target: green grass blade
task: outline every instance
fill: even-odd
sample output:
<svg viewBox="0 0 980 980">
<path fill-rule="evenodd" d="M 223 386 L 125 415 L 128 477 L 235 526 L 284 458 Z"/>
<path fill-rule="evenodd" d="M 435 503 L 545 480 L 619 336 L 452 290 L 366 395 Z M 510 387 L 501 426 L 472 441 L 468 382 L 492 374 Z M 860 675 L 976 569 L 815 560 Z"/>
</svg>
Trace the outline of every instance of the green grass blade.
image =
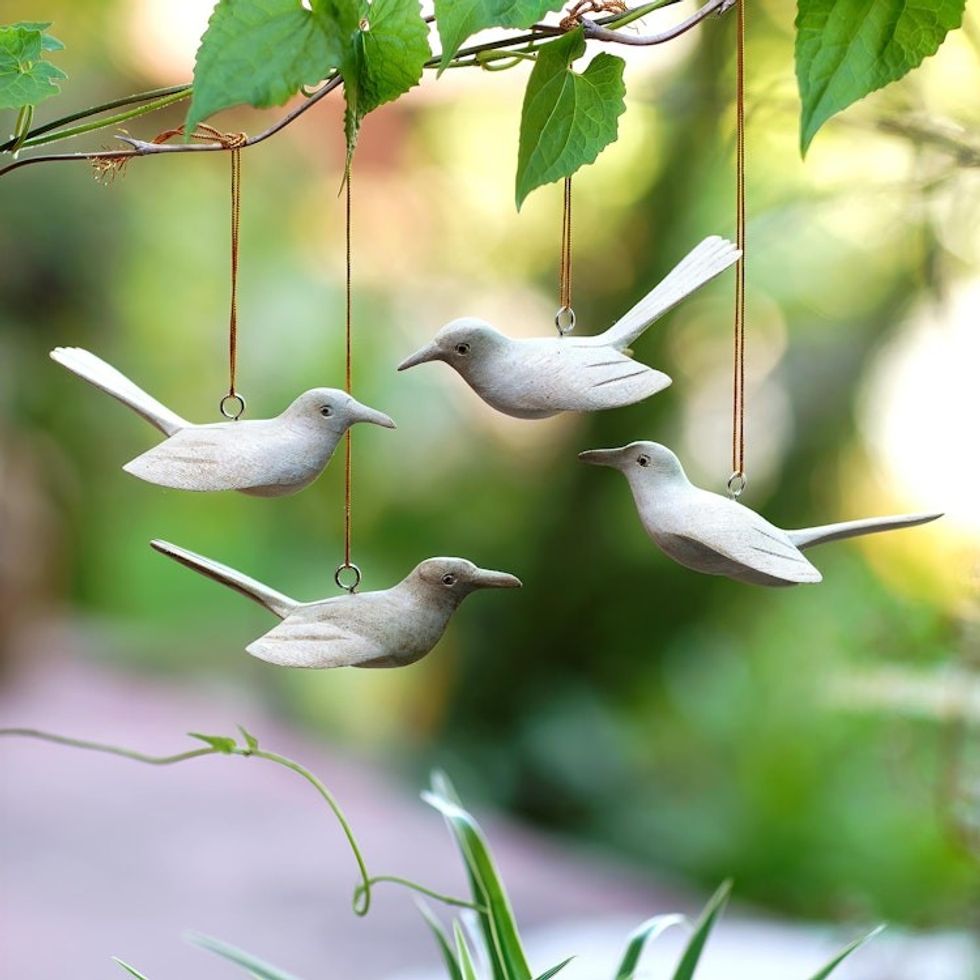
<svg viewBox="0 0 980 980">
<path fill-rule="evenodd" d="M 111 957 L 112 961 L 116 963 L 132 976 L 138 980 L 149 980 L 146 976 L 127 963 L 116 957 Z"/>
<path fill-rule="evenodd" d="M 479 919 L 493 973 L 493 980 L 532 980 L 532 974 L 523 949 L 510 902 L 486 840 L 477 822 L 461 805 L 459 798 L 447 777 L 440 773 L 434 773 L 432 779 L 432 791 L 423 794 L 423 799 L 443 815 L 455 839 L 466 865 L 474 902 L 482 907 Z"/>
<path fill-rule="evenodd" d="M 464 980 L 463 976 L 448 937 L 439 921 L 425 903 L 418 903 L 418 907 L 434 936 L 445 966 L 449 980 Z"/>
<path fill-rule="evenodd" d="M 864 945 L 883 931 L 885 925 L 880 925 L 870 933 L 854 941 L 847 946 L 839 953 L 825 966 L 814 975 L 810 980 L 824 980 L 831 975 L 842 962 Z"/>
<path fill-rule="evenodd" d="M 454 924 L 454 935 L 460 972 L 462 976 L 463 980 L 478 980 L 475 967 L 469 947 L 460 923 L 457 920 Z"/>
<path fill-rule="evenodd" d="M 732 886 L 731 881 L 725 881 L 706 905 L 697 923 L 672 979 L 674 980 L 692 980 L 711 931 L 728 901 Z"/>
<path fill-rule="evenodd" d="M 681 915 L 669 914 L 654 917 L 641 924 L 629 937 L 627 948 L 616 974 L 615 980 L 633 980 L 644 948 L 670 927 L 682 924 L 687 920 Z"/>
<path fill-rule="evenodd" d="M 571 963 L 574 957 L 569 957 L 568 959 L 535 978 L 535 980 L 550 980 L 554 977 L 570 963 Z"/>
<path fill-rule="evenodd" d="M 185 938 L 191 943 L 209 951 L 241 967 L 260 980 L 299 980 L 295 976 L 279 969 L 265 962 L 238 948 L 208 936 L 197 934 L 190 934 Z"/>
</svg>

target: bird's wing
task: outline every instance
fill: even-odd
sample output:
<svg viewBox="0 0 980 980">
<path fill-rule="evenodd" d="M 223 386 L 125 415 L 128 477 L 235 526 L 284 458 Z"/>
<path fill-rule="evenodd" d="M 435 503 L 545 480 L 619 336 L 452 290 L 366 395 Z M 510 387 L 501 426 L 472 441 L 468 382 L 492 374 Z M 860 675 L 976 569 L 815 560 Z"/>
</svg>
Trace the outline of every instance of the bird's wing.
<svg viewBox="0 0 980 980">
<path fill-rule="evenodd" d="M 160 444 L 132 460 L 123 467 L 129 473 L 154 484 L 191 491 L 241 490 L 275 481 L 274 464 L 286 451 L 283 447 L 277 446 L 268 429 L 271 422 L 264 420 L 249 422 L 230 422 L 187 427 L 181 430 Z"/>
<path fill-rule="evenodd" d="M 494 392 L 499 401 L 519 402 L 523 409 L 552 413 L 562 411 L 591 411 L 618 407 L 639 401 L 669 386 L 672 380 L 665 374 L 636 361 L 614 348 L 596 346 L 576 337 L 528 339 L 515 345 L 515 361 L 507 366 Z"/>
<path fill-rule="evenodd" d="M 701 490 L 690 502 L 682 519 L 673 530 L 672 536 L 684 539 L 690 548 L 699 549 L 698 560 L 712 566 L 701 570 L 764 584 L 799 584 L 821 582 L 822 575 L 796 548 L 785 533 L 745 506 L 716 494 Z"/>
<path fill-rule="evenodd" d="M 656 320 L 692 293 L 737 261 L 741 253 L 733 243 L 718 236 L 709 236 L 697 246 L 650 292 L 605 332 L 592 339 L 598 343 L 624 350 Z"/>
<path fill-rule="evenodd" d="M 365 636 L 352 621 L 350 605 L 367 596 L 339 596 L 325 601 L 305 606 L 247 647 L 247 652 L 259 659 L 281 666 L 313 668 L 327 668 L 363 665 L 385 657 L 387 653 L 375 637 Z"/>
</svg>

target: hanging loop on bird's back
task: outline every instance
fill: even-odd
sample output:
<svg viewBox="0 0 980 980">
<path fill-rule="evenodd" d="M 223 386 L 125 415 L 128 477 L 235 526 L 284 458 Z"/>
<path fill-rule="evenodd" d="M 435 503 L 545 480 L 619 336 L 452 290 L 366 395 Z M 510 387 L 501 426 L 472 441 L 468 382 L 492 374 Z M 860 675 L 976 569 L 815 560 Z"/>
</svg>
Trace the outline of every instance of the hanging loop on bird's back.
<svg viewBox="0 0 980 980">
<path fill-rule="evenodd" d="M 576 323 L 576 316 L 574 310 L 568 306 L 561 306 L 555 314 L 555 324 L 560 336 L 565 336 L 574 331 Z"/>
<path fill-rule="evenodd" d="M 335 574 L 334 579 L 337 586 L 351 594 L 355 593 L 361 582 L 362 578 L 362 574 L 360 569 L 356 564 L 346 561 L 337 567 Z"/>
<path fill-rule="evenodd" d="M 222 397 L 219 403 L 219 410 L 222 416 L 229 420 L 236 421 L 240 419 L 246 410 L 246 402 L 244 398 L 236 392 L 231 392 Z"/>
<path fill-rule="evenodd" d="M 747 486 L 747 478 L 744 472 L 737 471 L 732 473 L 727 483 L 727 489 L 731 499 L 736 500 L 742 495 Z"/>
</svg>

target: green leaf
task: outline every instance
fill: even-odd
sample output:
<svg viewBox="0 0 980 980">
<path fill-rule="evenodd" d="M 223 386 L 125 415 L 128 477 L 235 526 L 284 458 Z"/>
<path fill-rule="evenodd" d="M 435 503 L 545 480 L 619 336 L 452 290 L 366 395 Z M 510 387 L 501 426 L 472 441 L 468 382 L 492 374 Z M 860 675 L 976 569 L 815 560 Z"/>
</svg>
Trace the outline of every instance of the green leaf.
<svg viewBox="0 0 980 980">
<path fill-rule="evenodd" d="M 186 937 L 188 941 L 221 957 L 241 967 L 260 980 L 299 980 L 295 976 L 279 969 L 249 954 L 238 948 L 208 936 L 197 934 L 191 934 Z"/>
<path fill-rule="evenodd" d="M 460 972 L 463 980 L 478 980 L 475 967 L 469 947 L 460 923 L 457 920 L 454 924 L 454 935 Z"/>
<path fill-rule="evenodd" d="M 516 197 L 518 210 L 531 191 L 540 186 L 570 176 L 583 165 L 592 163 L 603 149 L 617 138 L 619 117 L 625 110 L 624 60 L 607 53 L 598 53 L 582 74 L 571 71 L 570 65 L 585 52 L 586 45 L 582 29 L 577 29 L 542 47 L 529 79 L 522 110 L 516 184 Z"/>
<path fill-rule="evenodd" d="M 352 155 L 361 123 L 366 115 L 383 104 L 395 100 L 420 82 L 425 63 L 431 55 L 428 39 L 428 27 L 423 19 L 419 0 L 376 0 L 368 6 L 364 6 L 361 17 L 354 19 L 355 31 L 340 67 L 344 80 L 346 107 L 345 122 L 348 156 Z"/>
<path fill-rule="evenodd" d="M 232 754 L 237 747 L 236 741 L 232 738 L 226 736 L 214 735 L 210 735 L 193 732 L 189 732 L 187 736 L 201 741 L 220 752 L 224 754 Z"/>
<path fill-rule="evenodd" d="M 937 50 L 949 31 L 959 27 L 962 21 L 966 0 L 932 0 L 910 4 L 907 0 L 798 0 L 796 51 L 796 69 L 802 105 L 801 130 L 801 151 L 804 155 L 817 131 L 833 115 L 874 91 L 901 78 Z"/>
<path fill-rule="evenodd" d="M 342 38 L 334 19 L 306 9 L 299 0 L 218 0 L 198 50 L 194 72 L 193 94 L 186 121 L 186 131 L 191 132 L 198 123 L 219 110 L 240 104 L 265 107 L 283 104 L 304 85 L 315 85 L 339 66 L 342 54 Z"/>
<path fill-rule="evenodd" d="M 568 959 L 535 978 L 535 980 L 550 980 L 555 976 L 569 964 L 573 961 L 574 957 L 569 957 Z"/>
<path fill-rule="evenodd" d="M 238 728 L 244 740 L 249 751 L 255 752 L 259 747 L 258 739 L 245 729 L 242 725 L 237 725 Z"/>
<path fill-rule="evenodd" d="M 449 940 L 442 926 L 428 907 L 423 903 L 419 903 L 418 907 L 430 928 L 435 938 L 450 980 L 463 980 L 463 976 Z"/>
<path fill-rule="evenodd" d="M 884 929 L 883 924 L 866 935 L 854 941 L 847 946 L 838 954 L 825 966 L 814 975 L 810 980 L 824 980 L 831 975 L 841 963 L 857 950 L 876 936 Z"/>
<path fill-rule="evenodd" d="M 466 865 L 473 899 L 483 910 L 478 915 L 492 968 L 494 980 L 532 980 L 532 976 L 520 939 L 510 902 L 485 838 L 475 819 L 463 809 L 452 784 L 444 774 L 436 772 L 432 777 L 432 791 L 423 794 L 423 799 L 443 815 L 455 839 Z"/>
<path fill-rule="evenodd" d="M 725 881 L 704 908 L 673 976 L 673 980 L 692 980 L 712 928 L 728 901 L 731 890 L 731 881 Z"/>
<path fill-rule="evenodd" d="M 467 38 L 484 29 L 496 27 L 523 29 L 529 27 L 541 19 L 547 12 L 562 9 L 563 0 L 435 0 L 435 12 L 442 48 L 440 71 L 444 70 Z"/>
<path fill-rule="evenodd" d="M 46 99 L 59 93 L 60 89 L 58 82 L 67 78 L 66 74 L 44 58 L 44 53 L 63 49 L 61 42 L 47 34 L 44 30 L 51 24 L 38 22 L 24 22 L 0 27 L 0 109 L 19 109 L 25 106 L 35 106 Z"/>
<path fill-rule="evenodd" d="M 149 980 L 146 976 L 127 963 L 116 957 L 111 957 L 112 961 L 119 965 L 120 967 L 138 980 Z"/>
<path fill-rule="evenodd" d="M 654 940 L 671 926 L 682 924 L 686 921 L 683 915 L 661 915 L 652 918 L 643 923 L 630 935 L 626 951 L 616 974 L 615 980 L 633 980 L 643 951 L 646 945 Z"/>
</svg>

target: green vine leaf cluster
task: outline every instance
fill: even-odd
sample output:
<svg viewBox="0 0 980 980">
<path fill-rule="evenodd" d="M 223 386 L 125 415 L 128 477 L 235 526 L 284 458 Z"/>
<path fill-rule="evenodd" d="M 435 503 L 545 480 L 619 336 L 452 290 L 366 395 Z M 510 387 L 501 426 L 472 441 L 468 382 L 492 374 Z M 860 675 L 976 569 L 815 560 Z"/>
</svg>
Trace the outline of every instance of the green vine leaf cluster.
<svg viewBox="0 0 980 980">
<path fill-rule="evenodd" d="M 22 22 L 0 28 L 0 109 L 16 109 L 33 108 L 46 99 L 58 94 L 60 90 L 58 82 L 68 79 L 66 73 L 46 59 L 45 54 L 62 50 L 65 45 L 46 32 L 51 23 L 43 22 Z"/>
</svg>

